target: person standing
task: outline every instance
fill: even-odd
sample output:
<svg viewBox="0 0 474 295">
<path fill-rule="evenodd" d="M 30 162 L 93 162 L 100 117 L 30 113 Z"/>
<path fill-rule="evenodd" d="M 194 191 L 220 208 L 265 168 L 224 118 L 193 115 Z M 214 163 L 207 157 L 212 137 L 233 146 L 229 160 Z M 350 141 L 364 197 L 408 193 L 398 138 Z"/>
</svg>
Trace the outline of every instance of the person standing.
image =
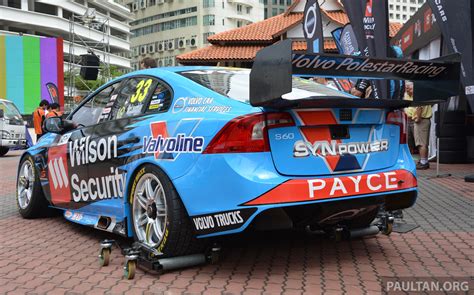
<svg viewBox="0 0 474 295">
<path fill-rule="evenodd" d="M 60 111 L 60 105 L 57 103 L 53 103 L 49 105 L 50 107 L 50 109 L 46 116 L 46 118 L 53 117 L 58 117 L 62 116 L 62 113 Z"/>
<path fill-rule="evenodd" d="M 46 115 L 46 111 L 50 103 L 46 100 L 41 100 L 41 101 L 38 108 L 33 112 L 33 122 L 36 135 L 36 142 L 40 139 L 43 134 L 43 123 L 45 119 Z"/>
<path fill-rule="evenodd" d="M 140 63 L 140 69 L 146 69 L 155 68 L 157 67 L 157 63 L 156 63 L 155 59 L 154 59 L 150 57 L 146 57 L 142 59 Z"/>
<path fill-rule="evenodd" d="M 429 139 L 431 123 L 432 112 L 432 108 L 429 104 L 428 106 L 422 106 L 416 107 L 415 112 L 414 119 L 414 131 L 415 145 L 419 148 L 420 160 L 417 165 L 417 169 L 424 170 L 430 168 L 428 160 L 428 155 L 429 151 L 428 149 L 429 143 Z"/>
</svg>

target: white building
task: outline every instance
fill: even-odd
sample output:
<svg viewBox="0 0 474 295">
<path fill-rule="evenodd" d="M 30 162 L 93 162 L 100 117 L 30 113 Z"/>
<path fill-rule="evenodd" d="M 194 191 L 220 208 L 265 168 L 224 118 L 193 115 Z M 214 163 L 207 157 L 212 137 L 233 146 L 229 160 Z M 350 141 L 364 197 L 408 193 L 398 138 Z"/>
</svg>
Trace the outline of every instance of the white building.
<svg viewBox="0 0 474 295">
<path fill-rule="evenodd" d="M 426 0 L 389 0 L 389 20 L 395 22 L 405 23 L 419 8 L 423 5 Z"/>
<path fill-rule="evenodd" d="M 180 1 L 166 0 L 123 0 L 124 4 L 128 6 L 135 16 L 135 21 L 131 22 L 131 30 L 132 68 L 138 69 L 140 60 L 147 56 L 155 59 L 158 66 L 171 66 L 176 65 L 175 56 L 209 45 L 206 38 L 217 33 L 244 26 L 264 19 L 264 7 L 263 0 L 193 0 Z"/>
<path fill-rule="evenodd" d="M 128 24 L 133 18 L 127 7 L 121 5 L 111 0 L 0 0 L 0 35 L 17 34 L 17 33 L 51 37 L 62 37 L 64 41 L 64 53 L 65 65 L 70 60 L 69 53 L 73 52 L 76 57 L 87 53 L 88 47 L 99 42 L 106 43 L 110 49 L 104 50 L 93 50 L 96 55 L 105 57 L 110 64 L 126 69 L 130 68 L 129 52 L 130 48 L 130 28 Z M 73 26 L 76 37 L 74 44 L 70 38 L 71 25 L 69 19 L 74 15 L 78 17 L 83 16 L 88 11 L 94 11 L 95 18 L 92 22 L 106 24 L 102 29 L 92 26 L 87 26 L 76 21 Z M 75 46 L 71 51 L 70 46 Z"/>
</svg>

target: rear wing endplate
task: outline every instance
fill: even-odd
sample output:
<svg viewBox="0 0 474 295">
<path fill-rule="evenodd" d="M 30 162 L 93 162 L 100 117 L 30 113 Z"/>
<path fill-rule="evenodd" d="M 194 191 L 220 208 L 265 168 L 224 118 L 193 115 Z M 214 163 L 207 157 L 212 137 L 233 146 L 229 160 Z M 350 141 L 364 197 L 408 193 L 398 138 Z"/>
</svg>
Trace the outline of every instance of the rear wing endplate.
<svg viewBox="0 0 474 295">
<path fill-rule="evenodd" d="M 261 49 L 257 54 L 250 75 L 250 103 L 254 106 L 266 106 L 279 108 L 304 104 L 309 107 L 321 104 L 334 107 L 353 101 L 347 107 L 354 105 L 361 107 L 381 107 L 398 108 L 413 105 L 431 104 L 441 102 L 459 93 L 460 61 L 460 54 L 454 54 L 427 61 L 388 58 L 384 59 L 356 56 L 325 54 L 292 54 L 292 41 L 287 39 Z M 282 99 L 282 95 L 292 91 L 292 75 L 350 78 L 409 80 L 414 82 L 414 95 L 413 102 L 385 99 L 364 99 L 358 102 L 344 97 L 316 97 L 293 101 Z"/>
</svg>

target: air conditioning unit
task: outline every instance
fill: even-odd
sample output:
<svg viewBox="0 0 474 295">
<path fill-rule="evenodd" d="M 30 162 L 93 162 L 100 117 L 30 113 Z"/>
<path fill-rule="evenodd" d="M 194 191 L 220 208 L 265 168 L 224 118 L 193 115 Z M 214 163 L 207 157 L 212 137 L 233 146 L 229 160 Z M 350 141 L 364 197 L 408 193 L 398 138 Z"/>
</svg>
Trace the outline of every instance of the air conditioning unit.
<svg viewBox="0 0 474 295">
<path fill-rule="evenodd" d="M 140 2 L 139 8 L 141 9 L 145 9 L 147 6 L 147 0 L 140 0 L 139 4 Z"/>
<path fill-rule="evenodd" d="M 138 11 L 139 7 L 139 6 L 138 2 L 133 2 L 132 5 L 132 11 Z"/>
<path fill-rule="evenodd" d="M 158 42 L 157 47 L 157 51 L 159 52 L 163 52 L 165 50 L 164 47 L 164 42 Z"/>
<path fill-rule="evenodd" d="M 155 51 L 155 44 L 153 43 L 149 44 L 148 45 L 147 52 L 150 53 L 154 53 Z"/>
<path fill-rule="evenodd" d="M 196 47 L 198 46 L 197 41 L 197 37 L 192 37 L 190 40 L 189 45 L 190 43 L 190 47 Z"/>
<path fill-rule="evenodd" d="M 186 47 L 186 43 L 184 38 L 180 38 L 178 41 L 178 48 L 183 49 Z"/>
<path fill-rule="evenodd" d="M 175 49 L 175 45 L 173 40 L 170 40 L 166 42 L 168 43 L 167 46 L 167 50 L 173 50 Z"/>
<path fill-rule="evenodd" d="M 145 55 L 147 53 L 147 49 L 145 45 L 141 46 L 140 47 L 140 53 L 141 55 Z"/>
</svg>

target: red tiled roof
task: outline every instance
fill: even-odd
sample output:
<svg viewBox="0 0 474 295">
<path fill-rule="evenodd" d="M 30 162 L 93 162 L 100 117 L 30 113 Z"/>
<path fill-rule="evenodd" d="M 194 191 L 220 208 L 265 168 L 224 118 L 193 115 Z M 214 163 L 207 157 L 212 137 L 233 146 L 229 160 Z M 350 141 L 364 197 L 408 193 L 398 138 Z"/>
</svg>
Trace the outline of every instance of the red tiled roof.
<svg viewBox="0 0 474 295">
<path fill-rule="evenodd" d="M 218 44 L 222 42 L 227 43 L 235 43 L 242 42 L 249 43 L 254 42 L 263 43 L 272 43 L 274 39 L 293 26 L 301 22 L 303 15 L 302 13 L 292 13 L 286 16 L 282 14 L 242 27 L 216 34 L 208 37 L 208 41 L 213 44 Z"/>
<path fill-rule="evenodd" d="M 344 11 L 340 10 L 331 11 L 327 10 L 321 9 L 321 12 L 327 16 L 330 19 L 340 24 L 344 25 L 348 23 L 349 21 L 347 14 Z"/>
<path fill-rule="evenodd" d="M 325 39 L 324 42 L 324 51 L 327 52 L 335 52 L 337 49 L 335 42 L 331 39 Z M 307 50 L 306 41 L 293 41 L 292 46 L 293 51 L 305 51 Z"/>
<path fill-rule="evenodd" d="M 321 8 L 321 12 L 324 14 L 330 19 L 342 25 L 349 23 L 349 19 L 347 15 L 344 11 L 340 10 L 330 11 L 322 9 Z M 402 26 L 402 24 L 400 23 L 394 22 L 390 22 L 389 25 L 389 37 L 391 37 L 395 36 Z"/>
<path fill-rule="evenodd" d="M 245 46 L 237 45 L 227 45 L 223 46 L 219 45 L 210 45 L 210 46 L 177 56 L 178 62 L 182 63 L 197 62 L 212 62 L 236 60 L 243 61 L 252 61 L 255 57 L 257 52 L 265 46 L 263 45 L 249 45 Z M 291 48 L 295 51 L 306 51 L 306 41 L 294 41 Z M 325 52 L 333 52 L 336 50 L 336 46 L 333 40 L 326 39 L 324 43 Z"/>
<path fill-rule="evenodd" d="M 228 45 L 224 46 L 218 45 L 212 45 L 187 53 L 177 56 L 178 62 L 193 61 L 214 61 L 229 60 L 252 61 L 255 57 L 257 52 L 265 46 L 263 45 L 249 45 L 245 46 L 235 45 Z"/>
</svg>

